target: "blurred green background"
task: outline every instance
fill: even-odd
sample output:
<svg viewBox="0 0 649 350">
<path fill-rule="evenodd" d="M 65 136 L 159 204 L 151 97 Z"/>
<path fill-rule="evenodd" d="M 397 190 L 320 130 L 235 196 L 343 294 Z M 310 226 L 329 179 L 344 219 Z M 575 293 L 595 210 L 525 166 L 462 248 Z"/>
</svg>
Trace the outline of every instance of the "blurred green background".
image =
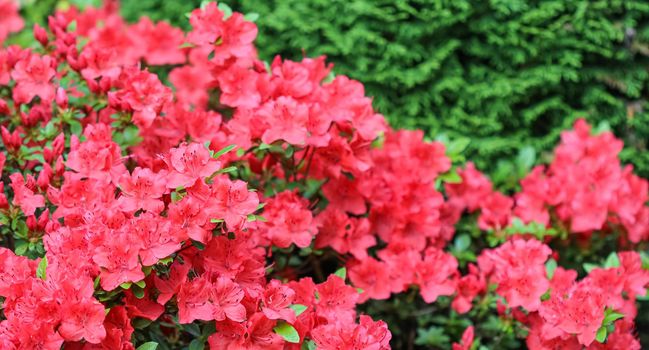
<svg viewBox="0 0 649 350">
<path fill-rule="evenodd" d="M 466 154 L 480 169 L 489 173 L 500 189 L 509 190 L 515 187 L 519 174 L 517 160 L 540 162 L 548 157 L 562 130 L 570 127 L 576 118 L 585 117 L 601 131 L 609 128 L 626 142 L 622 157 L 625 162 L 633 163 L 641 176 L 649 179 L 649 115 L 647 101 L 649 90 L 649 2 L 642 0 L 579 1 L 568 0 L 226 0 L 234 10 L 246 13 L 258 13 L 259 38 L 257 47 L 262 58 L 269 61 L 277 54 L 293 59 L 324 54 L 335 64 L 335 73 L 347 75 L 364 83 L 378 110 L 386 116 L 394 127 L 423 128 L 432 139 L 441 135 L 451 139 L 469 138 L 470 142 Z M 122 12 L 132 22 L 144 15 L 189 29 L 186 13 L 199 6 L 201 0 L 122 0 Z M 55 0 L 33 1 L 32 9 L 48 9 Z M 60 1 L 83 5 L 101 2 L 96 0 Z"/>
</svg>

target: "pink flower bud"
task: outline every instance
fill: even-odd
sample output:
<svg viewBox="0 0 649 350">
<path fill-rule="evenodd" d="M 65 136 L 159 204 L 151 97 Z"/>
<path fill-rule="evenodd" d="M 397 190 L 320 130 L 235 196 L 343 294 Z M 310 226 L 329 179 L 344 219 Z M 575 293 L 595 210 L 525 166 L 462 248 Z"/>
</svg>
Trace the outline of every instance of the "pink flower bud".
<svg viewBox="0 0 649 350">
<path fill-rule="evenodd" d="M 53 152 L 52 149 L 48 148 L 49 147 L 44 147 L 43 150 L 43 157 L 45 161 L 45 162 L 50 163 L 54 160 L 55 157 Z"/>
<path fill-rule="evenodd" d="M 41 229 L 39 230 L 44 230 L 49 222 L 49 209 L 45 209 L 40 215 L 38 219 L 38 227 Z"/>
<path fill-rule="evenodd" d="M 53 172 L 51 167 L 48 163 L 44 163 L 43 168 L 40 172 L 36 183 L 38 187 L 42 190 L 46 190 L 48 187 L 50 182 L 53 175 Z"/>
<path fill-rule="evenodd" d="M 47 46 L 49 41 L 47 32 L 44 28 L 37 24 L 35 24 L 33 28 L 33 31 L 35 39 L 41 43 L 41 45 L 45 47 Z"/>
<path fill-rule="evenodd" d="M 32 215 L 28 217 L 27 216 L 26 222 L 27 228 L 28 226 L 29 231 L 36 231 L 38 228 L 37 222 L 35 217 L 36 216 Z"/>
<path fill-rule="evenodd" d="M 102 77 L 100 80 L 99 85 L 102 93 L 108 92 L 112 87 L 112 82 L 111 78 L 107 77 Z"/>
<path fill-rule="evenodd" d="M 6 114 L 4 115 L 10 114 L 10 110 L 8 105 L 6 101 L 2 99 L 0 99 L 0 114 Z"/>
<path fill-rule="evenodd" d="M 6 209 L 10 206 L 9 205 L 8 201 L 4 192 L 4 183 L 0 182 L 0 209 Z"/>
<path fill-rule="evenodd" d="M 56 104 L 61 108 L 66 109 L 68 106 L 68 97 L 65 91 L 62 87 L 58 87 L 56 91 Z"/>
<path fill-rule="evenodd" d="M 62 176 L 65 170 L 65 166 L 64 163 L 62 155 L 61 157 L 60 155 L 57 159 L 55 166 L 55 174 L 58 176 Z"/>
<path fill-rule="evenodd" d="M 13 152 L 18 150 L 22 144 L 22 139 L 18 130 L 16 130 L 11 134 L 3 125 L 0 129 L 0 134 L 3 142 L 8 151 Z"/>
<path fill-rule="evenodd" d="M 63 133 L 60 133 L 55 139 L 52 143 L 52 150 L 55 156 L 59 156 L 62 155 L 64 149 L 65 143 L 65 138 Z"/>
</svg>

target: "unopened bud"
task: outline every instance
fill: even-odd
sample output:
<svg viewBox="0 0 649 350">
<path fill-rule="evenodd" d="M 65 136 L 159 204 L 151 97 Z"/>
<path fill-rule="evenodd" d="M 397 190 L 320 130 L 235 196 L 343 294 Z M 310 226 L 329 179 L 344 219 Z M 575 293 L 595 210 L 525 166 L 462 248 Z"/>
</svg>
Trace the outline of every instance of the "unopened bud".
<svg viewBox="0 0 649 350">
<path fill-rule="evenodd" d="M 33 31 L 35 39 L 43 46 L 45 47 L 48 45 L 49 41 L 48 35 L 46 30 L 38 24 L 34 24 Z"/>
</svg>

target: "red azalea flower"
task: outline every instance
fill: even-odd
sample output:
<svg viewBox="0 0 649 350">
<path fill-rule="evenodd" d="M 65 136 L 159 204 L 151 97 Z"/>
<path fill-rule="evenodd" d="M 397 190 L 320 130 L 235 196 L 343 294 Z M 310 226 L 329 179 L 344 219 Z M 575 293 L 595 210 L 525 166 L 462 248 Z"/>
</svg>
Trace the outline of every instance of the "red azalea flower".
<svg viewBox="0 0 649 350">
<path fill-rule="evenodd" d="M 458 262 L 452 255 L 445 253 L 437 248 L 431 247 L 426 250 L 424 258 L 415 268 L 415 283 L 419 285 L 421 295 L 425 302 L 430 303 L 434 302 L 440 295 L 452 295 L 456 289 L 456 284 L 454 278 L 457 273 Z"/>
<path fill-rule="evenodd" d="M 289 287 L 284 285 L 278 280 L 271 280 L 269 284 L 266 286 L 262 300 L 262 305 L 261 310 L 268 319 L 275 320 L 281 319 L 293 324 L 296 319 L 295 311 L 289 308 L 289 307 L 293 302 L 295 296 L 295 292 Z"/>
<path fill-rule="evenodd" d="M 145 276 L 142 270 L 138 259 L 139 245 L 134 243 L 134 239 L 126 237 L 126 234 L 119 234 L 118 236 L 112 237 L 106 241 L 104 245 L 97 248 L 97 252 L 93 255 L 93 261 L 102 268 L 100 282 L 103 289 L 109 291 L 117 288 L 120 284 L 128 282 L 134 282 L 142 280 Z"/>
<path fill-rule="evenodd" d="M 259 205 L 259 197 L 255 192 L 249 191 L 246 183 L 242 181 L 231 181 L 225 177 L 219 177 L 214 179 L 211 189 L 212 197 L 209 203 L 209 210 L 213 218 L 223 219 L 229 228 L 232 230 L 240 228 L 246 223 L 248 215 L 253 214 L 257 209 Z"/>
<path fill-rule="evenodd" d="M 55 88 L 51 81 L 54 77 L 56 73 L 54 68 L 55 62 L 53 58 L 49 56 L 41 56 L 34 54 L 30 54 L 27 58 L 21 59 L 16 63 L 10 76 L 16 81 L 16 85 L 13 90 L 13 98 L 18 104 L 28 103 L 36 96 L 40 97 L 42 103 L 47 104 L 53 101 L 55 93 Z"/>
<path fill-rule="evenodd" d="M 95 300 L 89 300 L 84 302 L 72 304 L 65 308 L 62 316 L 62 320 L 58 330 L 63 338 L 69 341 L 78 341 L 84 338 L 87 342 L 96 344 L 101 342 L 106 336 L 106 331 L 104 327 L 105 311 L 104 306 Z"/>
<path fill-rule="evenodd" d="M 21 209 L 26 216 L 30 216 L 34 215 L 36 209 L 45 206 L 45 198 L 39 194 L 34 194 L 34 191 L 29 187 L 34 187 L 35 183 L 33 178 L 29 177 L 27 184 L 20 173 L 15 173 L 10 176 L 11 182 L 11 187 L 14 193 L 13 203 L 21 208 Z"/>
<path fill-rule="evenodd" d="M 264 132 L 261 138 L 264 143 L 270 144 L 278 140 L 283 140 L 291 144 L 298 145 L 305 145 L 308 134 L 306 126 L 309 116 L 309 110 L 307 105 L 300 103 L 289 97 L 282 96 L 275 100 L 268 102 L 259 108 L 256 113 L 256 117 L 263 123 L 268 126 Z"/>
<path fill-rule="evenodd" d="M 181 29 L 173 27 L 167 22 L 162 21 L 155 24 L 147 17 L 142 17 L 132 30 L 140 37 L 140 41 L 143 45 L 144 60 L 150 65 L 165 65 L 180 64 L 185 61 L 186 56 L 181 47 L 184 41 L 184 34 Z"/>
<path fill-rule="evenodd" d="M 361 289 L 359 300 L 360 303 L 364 302 L 369 299 L 380 300 L 384 300 L 390 298 L 391 294 L 391 287 L 389 269 L 386 264 L 371 257 L 367 257 L 353 264 L 349 268 L 349 277 L 354 286 Z"/>
<path fill-rule="evenodd" d="M 284 191 L 266 201 L 266 205 L 262 214 L 267 221 L 261 224 L 264 231 L 273 244 L 279 247 L 285 248 L 289 246 L 293 243 L 299 247 L 305 247 L 309 245 L 316 232 L 313 222 L 314 222 L 311 211 L 307 209 L 307 204 L 306 200 L 298 196 L 296 192 L 290 191 Z"/>
<path fill-rule="evenodd" d="M 213 305 L 213 319 L 220 321 L 227 319 L 237 322 L 243 322 L 246 318 L 246 308 L 240 303 L 244 297 L 244 293 L 241 287 L 228 278 L 224 277 L 219 277 L 215 283 L 210 297 Z"/>
<path fill-rule="evenodd" d="M 210 156 L 209 152 L 203 145 L 196 143 L 183 144 L 176 148 L 171 149 L 165 160 L 169 169 L 167 177 L 167 188 L 174 189 L 182 187 L 187 188 L 193 186 L 197 180 L 205 178 L 214 174 L 221 166 L 220 162 Z"/>
<path fill-rule="evenodd" d="M 19 13 L 19 2 L 14 0 L 0 0 L 0 13 L 2 13 L 2 17 L 0 17 L 0 44 L 1 46 L 9 34 L 20 31 L 24 27 L 24 22 Z"/>
<path fill-rule="evenodd" d="M 217 331 L 208 338 L 210 349 L 221 350 L 233 349 L 252 350 L 260 350 L 264 349 L 275 350 L 282 350 L 284 345 L 284 340 L 273 331 L 276 321 L 270 320 L 262 313 L 255 313 L 242 323 L 238 323 L 228 320 L 216 324 Z"/>
<path fill-rule="evenodd" d="M 468 326 L 463 333 L 462 337 L 461 342 L 460 344 L 454 343 L 452 345 L 452 349 L 455 350 L 470 350 L 473 343 L 474 335 L 474 327 L 472 326 Z"/>
</svg>

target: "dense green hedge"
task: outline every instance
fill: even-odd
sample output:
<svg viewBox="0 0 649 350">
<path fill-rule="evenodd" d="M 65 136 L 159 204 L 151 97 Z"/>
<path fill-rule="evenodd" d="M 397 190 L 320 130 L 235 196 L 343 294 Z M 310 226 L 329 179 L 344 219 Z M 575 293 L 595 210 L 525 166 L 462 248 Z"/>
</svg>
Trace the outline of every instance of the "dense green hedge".
<svg viewBox="0 0 649 350">
<path fill-rule="evenodd" d="M 576 117 L 583 116 L 595 123 L 607 122 L 628 145 L 622 158 L 635 164 L 640 175 L 649 178 L 649 114 L 645 106 L 649 88 L 649 2 L 638 0 L 584 1 L 558 0 L 529 1 L 521 0 L 252 0 L 228 0 L 228 4 L 241 11 L 259 13 L 260 32 L 258 46 L 264 59 L 271 59 L 275 54 L 298 59 L 305 53 L 310 56 L 325 54 L 335 65 L 335 71 L 362 81 L 378 107 L 396 126 L 425 128 L 433 137 L 443 132 L 452 138 L 465 136 L 471 139 L 468 156 L 505 188 L 512 183 L 510 168 L 497 165 L 497 160 L 512 159 L 523 146 L 530 145 L 543 152 L 554 145 L 560 131 L 569 127 Z M 132 20 L 143 14 L 185 25 L 187 21 L 183 15 L 201 1 L 176 2 L 157 0 L 123 1 L 123 12 Z"/>
</svg>

